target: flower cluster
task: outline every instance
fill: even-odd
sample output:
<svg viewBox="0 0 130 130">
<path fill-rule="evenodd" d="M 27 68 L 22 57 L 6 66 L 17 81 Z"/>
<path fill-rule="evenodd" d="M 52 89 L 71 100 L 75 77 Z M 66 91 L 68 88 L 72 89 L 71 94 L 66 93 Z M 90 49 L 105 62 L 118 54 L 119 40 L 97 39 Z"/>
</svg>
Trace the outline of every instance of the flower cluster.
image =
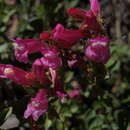
<svg viewBox="0 0 130 130">
<path fill-rule="evenodd" d="M 59 73 L 62 68 L 67 68 L 81 67 L 84 62 L 89 61 L 105 64 L 110 57 L 109 46 L 109 40 L 107 36 L 103 35 L 104 27 L 101 21 L 100 12 L 100 6 L 98 0 L 90 0 L 90 9 L 88 11 L 76 8 L 68 8 L 67 11 L 68 15 L 76 19 L 81 19 L 81 24 L 77 30 L 73 30 L 65 29 L 63 25 L 59 24 L 56 25 L 55 28 L 48 32 L 47 31 L 40 33 L 40 40 L 30 39 L 24 39 L 18 38 L 15 40 L 11 40 L 14 42 L 15 56 L 18 61 L 27 64 L 29 61 L 29 54 L 40 52 L 42 57 L 38 58 L 33 62 L 31 71 L 29 72 L 9 64 L 0 64 L 0 78 L 7 78 L 13 80 L 17 84 L 24 86 L 31 86 L 40 85 L 39 89 L 35 97 L 31 99 L 24 114 L 24 117 L 27 118 L 31 115 L 34 120 L 38 120 L 41 115 L 47 111 L 48 107 L 48 96 L 54 96 L 58 97 L 62 102 L 65 97 L 73 98 L 80 95 L 80 90 L 79 92 L 80 87 L 75 88 L 69 93 L 66 92 L 63 87 L 63 83 L 62 78 Z M 71 48 L 78 43 L 84 38 L 83 52 L 84 56 L 82 57 L 76 53 L 70 52 Z M 54 86 L 51 89 L 47 86 Z"/>
</svg>

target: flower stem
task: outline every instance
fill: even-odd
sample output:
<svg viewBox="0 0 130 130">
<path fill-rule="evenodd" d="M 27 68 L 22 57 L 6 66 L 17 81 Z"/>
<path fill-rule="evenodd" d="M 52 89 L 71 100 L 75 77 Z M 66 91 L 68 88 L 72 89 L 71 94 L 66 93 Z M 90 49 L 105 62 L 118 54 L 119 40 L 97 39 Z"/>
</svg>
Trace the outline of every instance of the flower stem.
<svg viewBox="0 0 130 130">
<path fill-rule="evenodd" d="M 31 130 L 39 130 L 37 122 L 32 119 L 31 120 L 31 124 L 30 122 L 31 126 Z"/>
</svg>

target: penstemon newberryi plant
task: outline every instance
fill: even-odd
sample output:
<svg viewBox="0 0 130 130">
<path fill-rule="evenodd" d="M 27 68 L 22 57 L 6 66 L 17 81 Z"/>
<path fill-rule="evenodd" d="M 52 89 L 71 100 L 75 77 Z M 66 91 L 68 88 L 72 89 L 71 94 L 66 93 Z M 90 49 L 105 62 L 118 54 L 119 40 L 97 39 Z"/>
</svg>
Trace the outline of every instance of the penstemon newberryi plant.
<svg viewBox="0 0 130 130">
<path fill-rule="evenodd" d="M 105 79 L 106 71 L 104 64 L 108 61 L 110 57 L 109 44 L 110 41 L 105 31 L 105 28 L 100 13 L 100 5 L 98 0 L 90 0 L 90 10 L 85 10 L 77 8 L 67 8 L 67 14 L 71 17 L 81 22 L 79 28 L 74 30 L 70 29 L 65 29 L 63 25 L 58 23 L 55 28 L 50 31 L 44 31 L 40 33 L 39 38 L 41 40 L 31 39 L 23 39 L 21 38 L 11 39 L 14 45 L 14 50 L 16 59 L 20 62 L 22 62 L 26 64 L 29 63 L 29 55 L 35 53 L 40 52 L 42 56 L 34 60 L 32 64 L 31 71 L 26 71 L 10 64 L 0 64 L 0 77 L 9 79 L 13 80 L 17 84 L 22 86 L 26 89 L 36 89 L 36 93 L 31 95 L 32 94 L 28 93 L 31 98 L 29 102 L 23 115 L 25 119 L 32 119 L 32 125 L 33 129 L 38 129 L 35 123 L 37 122 L 42 115 L 49 115 L 49 110 L 51 106 L 50 104 L 55 100 L 59 100 L 62 104 L 68 99 L 76 99 L 82 97 L 82 92 L 85 86 L 89 84 L 95 86 L 99 86 L 100 82 Z M 74 72 L 75 84 L 69 86 L 70 91 L 67 90 L 66 86 L 68 85 L 64 79 L 64 72 L 68 72 L 66 71 L 70 71 Z M 80 73 L 75 72 L 80 70 Z"/>
</svg>

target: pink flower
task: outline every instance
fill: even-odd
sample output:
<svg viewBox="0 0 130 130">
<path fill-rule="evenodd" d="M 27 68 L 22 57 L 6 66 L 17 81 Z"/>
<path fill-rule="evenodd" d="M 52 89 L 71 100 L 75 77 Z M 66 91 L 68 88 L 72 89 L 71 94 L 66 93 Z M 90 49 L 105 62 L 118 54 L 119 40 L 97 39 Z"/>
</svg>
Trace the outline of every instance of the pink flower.
<svg viewBox="0 0 130 130">
<path fill-rule="evenodd" d="M 75 89 L 70 92 L 69 95 L 70 98 L 74 98 L 79 96 L 80 95 L 80 91 L 79 90 L 75 88 Z"/>
<path fill-rule="evenodd" d="M 83 38 L 87 37 L 89 35 L 86 33 L 84 33 L 79 30 L 68 30 L 63 27 L 63 25 L 59 24 L 58 23 L 52 32 L 52 36 L 51 34 L 52 37 L 51 37 L 53 41 L 57 42 L 59 46 L 65 48 L 69 48 L 76 44 L 76 42 Z"/>
<path fill-rule="evenodd" d="M 98 0 L 90 0 L 90 6 L 92 7 L 90 7 L 94 15 L 97 16 L 100 14 L 100 5 Z"/>
<path fill-rule="evenodd" d="M 91 7 L 89 11 L 81 10 L 83 9 L 72 8 L 68 8 L 67 11 L 68 15 L 69 15 L 75 18 L 80 19 L 84 21 L 83 25 L 82 23 L 80 29 L 83 30 L 87 29 L 88 30 L 92 30 L 97 31 L 97 32 L 102 30 L 102 28 L 99 22 L 97 21 L 99 20 L 97 20 L 100 15 L 100 6 L 98 0 L 90 0 L 90 5 Z"/>
<path fill-rule="evenodd" d="M 49 40 L 50 36 L 49 32 L 43 32 L 41 33 L 40 34 L 40 39 L 45 40 Z"/>
<path fill-rule="evenodd" d="M 48 81 L 45 73 L 46 73 L 46 69 L 43 64 L 42 61 L 42 59 L 38 58 L 40 59 L 36 59 L 33 64 L 32 67 L 34 68 L 32 68 L 34 73 L 35 73 L 36 76 L 38 81 L 40 81 L 41 84 L 43 84 L 47 82 Z"/>
<path fill-rule="evenodd" d="M 70 53 L 69 55 L 68 53 L 68 57 L 67 55 L 68 59 L 67 62 L 69 67 L 72 68 L 79 67 L 80 66 L 81 67 L 84 62 L 83 57 L 76 53 Z"/>
<path fill-rule="evenodd" d="M 21 62 L 28 63 L 28 54 L 34 53 L 40 51 L 41 51 L 41 50 L 44 46 L 42 42 L 40 40 L 30 39 L 24 39 L 18 38 L 15 40 L 13 40 L 15 49 L 15 55 L 17 60 Z"/>
<path fill-rule="evenodd" d="M 62 101 L 60 102 L 64 102 L 64 98 L 67 96 L 68 96 L 64 89 L 62 84 L 64 83 L 59 79 L 57 78 L 55 81 L 55 93 L 57 97 Z"/>
<path fill-rule="evenodd" d="M 90 11 L 91 12 L 86 13 L 86 17 L 84 21 L 85 22 L 80 25 L 80 30 L 84 31 L 87 30 L 98 32 L 102 31 L 102 27 L 100 22 L 98 22 L 97 17 L 94 16 L 96 15 L 92 15 L 94 14 Z"/>
<path fill-rule="evenodd" d="M 60 57 L 59 58 L 59 53 L 55 47 L 53 46 L 47 48 L 43 50 L 42 49 L 42 53 L 44 57 L 45 58 L 41 58 L 42 62 L 44 65 L 45 66 L 48 68 L 51 68 L 55 70 L 61 67 L 62 65 L 62 61 Z"/>
<path fill-rule="evenodd" d="M 78 62 L 76 58 L 75 60 L 68 60 L 67 62 L 69 67 L 71 68 L 76 66 L 77 64 L 76 63 Z"/>
<path fill-rule="evenodd" d="M 109 45 L 109 39 L 106 37 L 97 37 L 97 38 L 89 40 L 88 41 L 88 45 L 86 49 L 85 50 L 85 54 L 87 58 L 93 61 L 101 63 L 105 63 L 109 60 L 110 56 Z"/>
<path fill-rule="evenodd" d="M 82 19 L 82 20 L 86 18 L 86 16 L 85 16 L 87 11 L 83 10 L 84 9 L 74 8 L 67 8 L 67 11 L 68 15 L 72 16 L 73 17 L 78 19 Z"/>
<path fill-rule="evenodd" d="M 27 106 L 27 108 L 25 112 L 24 113 L 24 118 L 26 118 L 26 119 L 30 116 L 32 116 L 33 120 L 37 121 L 41 115 L 47 111 L 48 107 L 48 98 L 46 97 L 47 95 L 47 90 L 43 89 L 40 89 L 35 98 L 32 98 L 30 102 Z"/>
<path fill-rule="evenodd" d="M 90 0 L 90 10 L 88 11 L 82 9 L 74 8 L 69 8 L 67 9 L 67 13 L 71 16 L 75 18 L 82 19 L 86 19 L 88 17 L 92 17 L 94 15 L 96 17 L 98 17 L 100 13 L 100 5 L 98 0 Z"/>
<path fill-rule="evenodd" d="M 57 49 L 53 47 L 49 47 L 47 48 L 42 50 L 42 53 L 44 57 L 40 58 L 35 60 L 33 64 L 33 70 L 37 76 L 39 80 L 43 83 L 45 80 L 45 73 L 46 71 L 50 71 L 52 78 L 52 80 L 53 84 L 56 76 L 56 70 L 60 68 L 62 64 L 62 61 L 60 57 L 59 58 L 59 54 L 57 50 L 55 50 Z"/>
<path fill-rule="evenodd" d="M 6 64 L 8 65 L 2 64 L 0 64 L 0 77 L 3 78 L 7 78 L 12 80 L 16 83 L 20 85 L 31 86 L 29 85 L 34 85 L 36 80 L 36 78 L 33 72 L 27 72 L 19 68 L 15 67 L 12 65 Z"/>
</svg>

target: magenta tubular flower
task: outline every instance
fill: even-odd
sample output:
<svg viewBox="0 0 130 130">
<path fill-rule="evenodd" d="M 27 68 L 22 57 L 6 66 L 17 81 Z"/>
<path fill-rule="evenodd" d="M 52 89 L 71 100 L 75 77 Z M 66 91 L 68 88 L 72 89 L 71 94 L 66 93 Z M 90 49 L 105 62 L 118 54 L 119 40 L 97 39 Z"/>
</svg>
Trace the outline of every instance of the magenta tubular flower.
<svg viewBox="0 0 130 130">
<path fill-rule="evenodd" d="M 105 63 L 109 60 L 110 56 L 109 45 L 109 39 L 106 37 L 97 37 L 97 38 L 89 40 L 88 41 L 88 45 L 86 49 L 85 50 L 85 54 L 88 59 L 93 61 L 96 62 L 101 63 Z"/>
<path fill-rule="evenodd" d="M 42 61 L 42 59 L 38 58 L 40 59 L 36 59 L 33 64 L 32 67 L 34 68 L 32 68 L 34 73 L 35 73 L 37 80 L 40 81 L 41 84 L 43 84 L 47 82 L 47 78 L 45 72 L 46 74 L 46 69 L 43 64 Z"/>
<path fill-rule="evenodd" d="M 77 66 L 77 61 L 78 63 L 77 59 L 73 60 L 68 60 L 67 62 L 69 67 L 71 68 Z"/>
<path fill-rule="evenodd" d="M 24 118 L 26 119 L 30 116 L 32 116 L 33 120 L 37 121 L 42 114 L 46 112 L 47 112 L 48 106 L 48 98 L 46 97 L 47 95 L 47 90 L 43 89 L 40 89 L 35 98 L 31 98 L 31 100 L 29 104 L 28 103 L 27 108 L 24 113 Z"/>
<path fill-rule="evenodd" d="M 79 90 L 75 88 L 76 89 L 73 89 L 69 94 L 70 99 L 71 98 L 75 98 L 79 96 L 80 95 L 80 91 Z"/>
<path fill-rule="evenodd" d="M 88 36 L 88 34 L 86 33 L 84 33 L 79 30 L 68 30 L 63 27 L 63 25 L 59 24 L 58 23 L 52 32 L 52 37 L 51 37 L 53 41 L 57 42 L 57 44 L 58 42 L 60 46 L 64 48 L 69 48 L 76 44 L 77 41 Z"/>
<path fill-rule="evenodd" d="M 40 34 L 40 39 L 45 40 L 49 40 L 50 36 L 49 32 L 43 32 L 41 33 Z"/>
<path fill-rule="evenodd" d="M 68 96 L 64 89 L 62 84 L 63 84 L 61 80 L 60 79 L 56 79 L 55 82 L 55 93 L 57 97 L 62 101 L 60 102 L 64 102 L 64 98 L 67 96 Z"/>
<path fill-rule="evenodd" d="M 88 12 L 82 9 L 76 8 L 67 8 L 67 11 L 68 15 L 78 19 L 82 19 L 82 20 L 86 18 L 86 12 Z"/>
<path fill-rule="evenodd" d="M 59 68 L 60 66 L 61 68 L 62 62 L 62 61 L 60 57 L 58 56 L 58 52 L 53 48 L 48 48 L 50 49 L 42 50 L 42 53 L 44 57 L 38 59 L 37 58 L 33 64 L 33 66 L 38 65 L 38 66 L 42 66 L 44 70 L 51 68 L 55 70 Z"/>
<path fill-rule="evenodd" d="M 100 13 L 100 5 L 98 0 L 90 0 L 90 8 L 95 16 L 98 16 Z"/>
<path fill-rule="evenodd" d="M 82 66 L 84 62 L 83 57 L 82 58 L 79 54 L 75 53 L 71 53 L 66 57 L 68 57 L 67 61 L 68 65 L 69 68 L 73 68 L 80 67 Z"/>
<path fill-rule="evenodd" d="M 42 63 L 45 64 L 43 65 L 49 68 L 51 68 L 55 70 L 61 67 L 62 65 L 62 61 L 60 57 L 59 58 L 59 53 L 55 47 L 53 46 L 52 46 L 48 48 L 43 50 L 42 53 L 44 57 L 45 58 L 40 58 L 42 59 Z"/>
<path fill-rule="evenodd" d="M 20 85 L 30 86 L 35 84 L 36 79 L 34 74 L 31 72 L 27 72 L 19 68 L 15 67 L 12 65 L 6 64 L 8 65 L 3 64 L 0 64 L 0 78 L 7 78 L 12 80 L 16 83 Z"/>
<path fill-rule="evenodd" d="M 43 61 L 45 67 L 46 65 L 49 69 L 52 79 L 52 83 L 55 84 L 56 77 L 57 75 L 57 71 L 62 65 L 62 61 L 60 57 L 59 58 L 59 54 L 55 47 L 51 47 L 43 51 L 42 52 L 42 53 L 44 57 L 42 61 Z"/>
<path fill-rule="evenodd" d="M 97 31 L 97 32 L 102 30 L 102 28 L 100 24 L 97 19 L 98 19 L 98 18 L 100 15 L 100 6 L 98 0 L 90 0 L 90 7 L 91 7 L 89 11 L 81 10 L 83 9 L 72 8 L 68 8 L 67 11 L 68 15 L 69 15 L 75 18 L 80 19 L 84 21 L 83 25 L 82 23 L 80 29 L 82 30 L 83 28 L 87 29 L 86 28 L 89 30 L 92 30 Z"/>
<path fill-rule="evenodd" d="M 35 60 L 33 64 L 33 69 L 37 76 L 41 82 L 44 81 L 45 77 L 44 74 L 46 71 L 50 71 L 52 78 L 52 80 L 53 84 L 56 76 L 56 70 L 60 68 L 62 64 L 62 60 L 61 59 L 58 55 L 58 51 L 53 47 L 49 47 L 51 48 L 47 48 L 43 50 L 42 49 L 42 53 L 44 57 L 40 58 Z"/>
<path fill-rule="evenodd" d="M 34 53 L 40 51 L 41 51 L 41 50 L 44 46 L 44 45 L 40 40 L 30 39 L 24 39 L 18 38 L 15 40 L 13 40 L 15 49 L 15 53 L 16 59 L 20 62 L 28 63 L 29 59 L 28 61 L 28 54 Z"/>
</svg>

